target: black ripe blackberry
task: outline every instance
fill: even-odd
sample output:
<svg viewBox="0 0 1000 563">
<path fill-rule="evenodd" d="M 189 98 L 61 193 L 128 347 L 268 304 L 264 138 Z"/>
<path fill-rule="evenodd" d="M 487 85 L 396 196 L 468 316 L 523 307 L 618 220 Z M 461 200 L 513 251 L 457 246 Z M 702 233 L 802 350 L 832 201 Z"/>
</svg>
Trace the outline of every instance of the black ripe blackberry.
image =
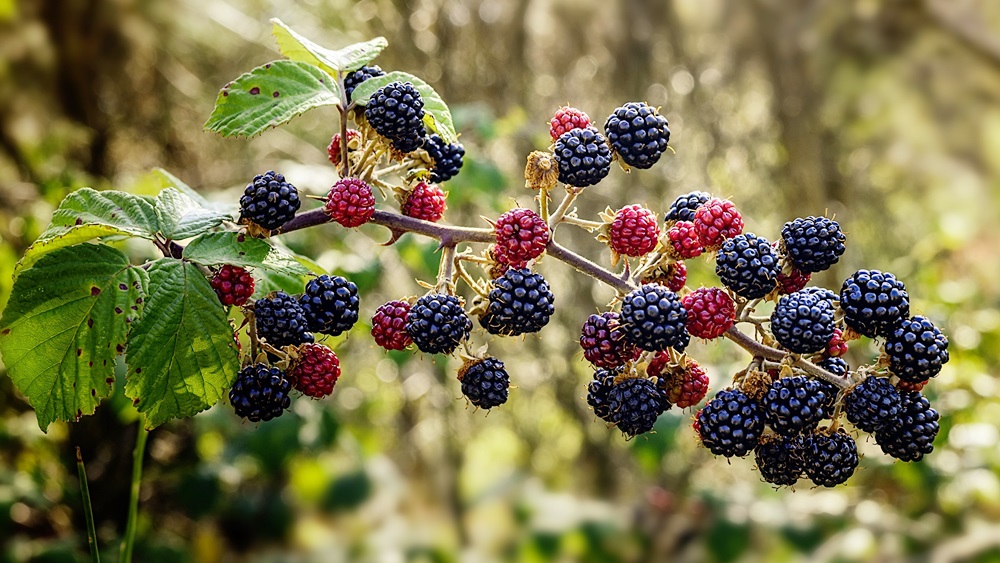
<svg viewBox="0 0 1000 563">
<path fill-rule="evenodd" d="M 593 409 L 596 416 L 609 423 L 613 423 L 614 421 L 610 395 L 614 382 L 615 377 L 622 372 L 621 368 L 616 369 L 597 369 L 594 374 L 593 378 L 588 385 L 587 403 Z"/>
<path fill-rule="evenodd" d="M 678 351 L 683 350 L 691 339 L 686 329 L 687 313 L 680 298 L 673 292 L 660 284 L 645 284 L 626 295 L 621 305 L 620 320 L 627 341 L 646 351 L 661 351 L 673 346 Z"/>
<path fill-rule="evenodd" d="M 837 262 L 845 250 L 845 236 L 837 222 L 824 217 L 798 218 L 784 224 L 781 234 L 788 257 L 797 270 L 807 273 L 813 273 L 824 271 Z"/>
<path fill-rule="evenodd" d="M 844 312 L 844 320 L 848 326 L 863 335 L 872 337 L 888 335 L 895 328 L 897 321 L 907 317 L 909 313 L 909 303 L 904 284 L 891 273 L 885 273 L 875 270 L 860 270 L 845 280 L 841 290 L 840 305 Z"/>
<path fill-rule="evenodd" d="M 304 311 L 298 301 L 293 297 L 282 291 L 278 291 L 271 296 L 257 300 L 254 304 L 254 312 L 255 324 L 258 337 L 265 339 L 269 345 L 279 348 L 285 346 L 313 342 L 313 336 L 308 330 L 308 322 Z"/>
<path fill-rule="evenodd" d="M 876 441 L 885 454 L 904 461 L 918 461 L 933 451 L 933 442 L 939 431 L 939 414 L 931 407 L 927 398 L 917 391 L 900 392 L 899 411 L 895 419 L 889 421 L 875 432 Z"/>
<path fill-rule="evenodd" d="M 812 482 L 819 486 L 832 487 L 846 482 L 854 473 L 859 463 L 859 458 L 855 441 L 842 428 L 833 433 L 825 432 L 819 432 L 802 436 L 802 457 L 805 472 Z"/>
<path fill-rule="evenodd" d="M 834 332 L 835 326 L 833 305 L 828 301 L 811 294 L 800 291 L 781 297 L 771 316 L 771 329 L 775 338 L 782 347 L 794 353 L 804 354 L 817 352 L 825 349 Z"/>
<path fill-rule="evenodd" d="M 507 401 L 509 389 L 509 376 L 502 361 L 492 356 L 469 362 L 463 365 L 458 374 L 463 395 L 476 407 L 488 409 L 501 405 Z"/>
<path fill-rule="evenodd" d="M 713 454 L 729 457 L 742 457 L 751 451 L 757 444 L 764 429 L 764 423 L 759 405 L 743 392 L 736 389 L 727 389 L 721 391 L 698 412 L 696 420 L 696 427 L 702 442 Z"/>
<path fill-rule="evenodd" d="M 919 383 L 937 375 L 944 364 L 949 361 L 948 339 L 930 320 L 922 316 L 916 316 L 896 322 L 894 330 L 888 335 L 885 344 L 885 351 L 890 360 L 890 371 L 901 380 L 912 383 Z"/>
<path fill-rule="evenodd" d="M 612 387 L 609 393 L 610 405 L 613 421 L 622 432 L 630 438 L 651 431 L 659 415 L 671 406 L 653 381 L 642 377 L 635 377 L 627 379 Z"/>
<path fill-rule="evenodd" d="M 847 394 L 844 400 L 844 409 L 848 420 L 860 429 L 866 432 L 873 433 L 887 423 L 891 423 L 897 419 L 901 402 L 901 396 L 888 380 L 884 378 L 869 376 Z"/>
<path fill-rule="evenodd" d="M 276 229 L 294 217 L 301 204 L 297 188 L 293 185 L 285 181 L 284 176 L 273 171 L 268 171 L 263 174 L 257 175 L 246 187 L 244 193 L 240 199 L 240 223 L 251 222 L 267 230 L 272 230 Z"/>
<path fill-rule="evenodd" d="M 558 165 L 559 173 L 559 181 L 571 186 L 584 187 L 596 184 L 602 180 L 610 172 L 611 162 L 611 154 L 610 149 L 603 135 L 593 127 L 586 127 L 573 129 L 562 134 L 555 142 L 553 152 Z"/>
<path fill-rule="evenodd" d="M 471 331 L 472 324 L 458 297 L 437 293 L 431 293 L 420 298 L 410 311 L 407 317 L 406 329 L 412 340 L 422 352 L 434 354 L 439 353 L 450 354 Z"/>
<path fill-rule="evenodd" d="M 357 322 L 359 313 L 359 301 L 357 285 L 341 276 L 322 275 L 306 283 L 303 294 L 299 297 L 299 302 L 305 313 L 310 331 L 336 336 L 350 329 Z"/>
<path fill-rule="evenodd" d="M 655 108 L 641 102 L 629 102 L 613 111 L 605 123 L 605 133 L 612 148 L 624 163 L 635 168 L 647 169 L 654 165 L 666 149 L 670 134 L 666 118 L 658 114 Z"/>
<path fill-rule="evenodd" d="M 791 436 L 814 429 L 826 414 L 828 398 L 825 391 L 818 381 L 802 376 L 794 376 L 779 379 L 772 382 L 761 401 L 764 420 L 776 433 L 785 436 Z"/>
<path fill-rule="evenodd" d="M 351 102 L 351 96 L 355 88 L 363 82 L 371 78 L 378 77 L 386 74 L 378 65 L 364 66 L 354 71 L 347 73 L 344 80 L 345 89 L 348 101 Z"/>
<path fill-rule="evenodd" d="M 466 150 L 460 143 L 446 143 L 438 134 L 433 134 L 426 137 L 423 142 L 423 147 L 434 163 L 431 173 L 431 182 L 440 183 L 448 180 L 457 175 L 463 164 L 463 158 Z"/>
<path fill-rule="evenodd" d="M 839 302 L 839 296 L 833 291 L 829 289 L 821 287 L 812 286 L 810 287 L 806 287 L 800 290 L 800 292 L 816 296 L 833 304 Z"/>
<path fill-rule="evenodd" d="M 276 367 L 272 367 L 259 363 L 244 367 L 239 373 L 229 393 L 229 400 L 237 415 L 253 422 L 268 421 L 281 415 L 290 405 L 289 393 L 292 388 L 292 384 L 283 371 Z"/>
<path fill-rule="evenodd" d="M 527 269 L 508 269 L 503 275 L 492 282 L 492 288 L 488 296 L 488 309 L 480 318 L 480 324 L 491 334 L 510 336 L 538 332 L 547 324 L 554 311 L 554 297 L 542 276 Z"/>
<path fill-rule="evenodd" d="M 774 435 L 770 435 L 762 438 L 760 442 L 755 449 L 755 462 L 765 482 L 781 486 L 790 486 L 795 484 L 803 472 L 803 466 L 800 449 L 801 441 L 795 438 L 791 438 Z"/>
<path fill-rule="evenodd" d="M 849 366 L 844 358 L 836 357 L 830 357 L 822 360 L 817 363 L 818 366 L 839 376 L 846 377 L 849 370 Z"/>
<path fill-rule="evenodd" d="M 780 273 L 779 258 L 769 241 L 752 233 L 744 233 L 725 240 L 717 255 L 716 273 L 725 286 L 744 298 L 751 299 L 762 298 L 776 287 L 778 275 Z"/>
<path fill-rule="evenodd" d="M 411 83 L 393 82 L 375 91 L 365 109 L 365 117 L 375 132 L 389 140 L 396 150 L 406 153 L 413 151 L 421 146 L 425 132 L 423 122 L 424 104 L 421 96 Z"/>
<path fill-rule="evenodd" d="M 706 192 L 699 191 L 695 191 L 680 196 L 672 203 L 665 217 L 665 221 L 694 221 L 695 210 L 710 199 L 711 195 Z"/>
</svg>

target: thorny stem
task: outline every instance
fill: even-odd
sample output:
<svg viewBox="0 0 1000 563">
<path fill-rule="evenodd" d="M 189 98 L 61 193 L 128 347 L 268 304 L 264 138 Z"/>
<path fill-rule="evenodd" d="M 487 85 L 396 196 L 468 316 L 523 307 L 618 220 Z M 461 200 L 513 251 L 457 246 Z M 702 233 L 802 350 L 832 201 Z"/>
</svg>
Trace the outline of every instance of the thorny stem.
<svg viewBox="0 0 1000 563">
<path fill-rule="evenodd" d="M 562 218 L 561 222 L 581 227 L 588 230 L 593 231 L 600 228 L 605 224 L 601 222 L 585 220 L 572 215 L 566 215 Z"/>
<path fill-rule="evenodd" d="M 455 287 L 454 278 L 455 273 L 456 251 L 455 245 L 442 246 L 442 253 L 436 287 L 436 291 L 445 293 L 453 296 Z"/>
</svg>

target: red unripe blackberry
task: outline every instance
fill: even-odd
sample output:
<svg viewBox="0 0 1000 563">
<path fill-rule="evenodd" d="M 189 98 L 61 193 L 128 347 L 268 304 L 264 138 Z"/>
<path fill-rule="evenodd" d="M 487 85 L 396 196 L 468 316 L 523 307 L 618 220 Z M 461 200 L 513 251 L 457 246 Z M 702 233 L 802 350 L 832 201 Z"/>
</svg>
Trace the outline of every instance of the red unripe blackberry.
<svg viewBox="0 0 1000 563">
<path fill-rule="evenodd" d="M 804 288 L 811 279 L 811 274 L 804 273 L 796 269 L 792 268 L 791 272 L 786 274 L 784 271 L 780 271 L 777 277 L 778 290 L 779 294 L 791 294 Z"/>
<path fill-rule="evenodd" d="M 696 429 L 703 444 L 714 454 L 729 457 L 741 457 L 752 451 L 759 441 L 764 430 L 764 424 L 759 405 L 739 389 L 726 389 L 721 391 L 699 411 L 696 417 Z"/>
<path fill-rule="evenodd" d="M 240 267 L 226 264 L 222 266 L 212 279 L 210 283 L 224 306 L 242 306 L 254 294 L 254 279 L 248 271 Z"/>
<path fill-rule="evenodd" d="M 687 277 L 687 269 L 684 261 L 669 261 L 659 265 L 652 269 L 645 272 L 640 280 L 642 284 L 658 283 L 665 286 L 672 291 L 678 292 L 685 286 Z"/>
<path fill-rule="evenodd" d="M 553 117 L 550 121 L 550 135 L 553 143 L 564 133 L 573 129 L 584 128 L 590 125 L 591 121 L 588 115 L 584 112 L 578 109 L 568 106 L 564 106 L 556 111 Z"/>
<path fill-rule="evenodd" d="M 696 210 L 693 222 L 703 247 L 710 251 L 718 249 L 726 239 L 730 239 L 742 233 L 744 226 L 744 222 L 740 213 L 731 201 L 718 198 L 711 198 Z"/>
<path fill-rule="evenodd" d="M 550 233 L 547 223 L 533 210 L 522 208 L 516 208 L 501 215 L 495 223 L 496 244 L 494 252 L 496 260 L 516 268 L 522 268 L 526 266 L 527 262 L 536 258 L 544 252 L 550 237 Z"/>
<path fill-rule="evenodd" d="M 606 312 L 600 315 L 592 314 L 584 323 L 581 332 L 580 343 L 584 353 L 584 357 L 596 367 L 610 369 L 620 367 L 638 358 L 642 352 L 632 344 L 627 342 L 620 326 L 618 313 L 612 312 Z"/>
<path fill-rule="evenodd" d="M 898 390 L 902 392 L 907 391 L 914 391 L 919 392 L 923 390 L 925 386 L 929 383 L 929 380 L 926 380 L 914 383 L 909 382 L 900 380 L 897 381 L 895 386 Z"/>
<path fill-rule="evenodd" d="M 804 469 L 807 475 L 813 483 L 819 486 L 832 487 L 846 482 L 854 473 L 859 463 L 855 440 L 846 433 L 842 427 L 832 433 L 820 432 L 805 435 L 802 439 L 801 451 Z"/>
<path fill-rule="evenodd" d="M 871 434 L 886 424 L 894 422 L 898 417 L 901 400 L 899 392 L 884 378 L 869 376 L 849 392 L 844 399 L 844 410 L 848 420 L 860 429 Z"/>
<path fill-rule="evenodd" d="M 356 227 L 368 222 L 374 214 L 375 206 L 375 199 L 371 187 L 362 180 L 355 178 L 344 178 L 335 183 L 330 189 L 323 211 L 334 220 L 345 227 Z"/>
<path fill-rule="evenodd" d="M 646 368 L 646 372 L 648 376 L 657 378 L 657 384 L 669 402 L 681 408 L 686 408 L 698 404 L 706 396 L 709 385 L 709 379 L 706 373 L 694 359 L 687 358 L 682 366 L 671 362 L 669 352 L 657 352 Z"/>
<path fill-rule="evenodd" d="M 411 308 L 409 303 L 402 301 L 390 301 L 378 307 L 372 318 L 372 326 L 371 333 L 376 344 L 387 350 L 402 350 L 412 344 L 412 340 L 406 330 L 407 317 Z"/>
<path fill-rule="evenodd" d="M 713 339 L 720 336 L 733 326 L 735 319 L 735 303 L 728 293 L 719 288 L 700 288 L 681 298 L 687 314 L 687 330 L 693 336 L 706 339 Z"/>
<path fill-rule="evenodd" d="M 295 389 L 312 398 L 322 398 L 331 394 L 341 372 L 339 359 L 333 350 L 321 344 L 310 343 L 300 346 L 297 352 L 298 356 L 294 361 L 289 374 Z"/>
<path fill-rule="evenodd" d="M 243 368 L 239 373 L 229 393 L 229 401 L 238 417 L 246 418 L 252 422 L 268 421 L 281 415 L 290 405 L 290 393 L 293 384 L 283 371 L 276 367 L 272 367 L 261 363 L 257 363 Z"/>
<path fill-rule="evenodd" d="M 660 233 L 656 215 L 650 210 L 638 204 L 633 204 L 621 208 L 616 214 L 608 228 L 609 244 L 616 253 L 627 256 L 642 256 L 652 251 L 656 247 Z"/>
<path fill-rule="evenodd" d="M 904 461 L 918 461 L 933 451 L 933 442 L 940 429 L 938 412 L 931 407 L 927 398 L 917 391 L 905 391 L 900 394 L 901 401 L 897 417 L 887 422 L 875 432 L 876 441 L 884 453 Z"/>
<path fill-rule="evenodd" d="M 657 110 L 643 102 L 630 102 L 614 110 L 605 123 L 605 132 L 612 149 L 625 164 L 640 169 L 647 169 L 656 163 L 666 149 L 670 136 L 670 132 L 666 118 L 658 114 Z"/>
<path fill-rule="evenodd" d="M 665 217 L 665 221 L 686 221 L 693 222 L 696 210 L 710 199 L 711 195 L 706 192 L 699 191 L 695 191 L 680 196 L 671 204 L 670 208 Z"/>
<path fill-rule="evenodd" d="M 890 360 L 889 370 L 901 380 L 914 383 L 925 381 L 939 373 L 943 365 L 949 361 L 948 339 L 930 320 L 922 316 L 917 316 L 907 319 L 898 321 L 892 333 L 888 335 L 884 348 Z"/>
<path fill-rule="evenodd" d="M 340 166 L 342 162 L 341 143 L 341 136 L 339 132 L 333 135 L 330 143 L 327 148 L 328 158 L 335 166 Z M 348 153 L 360 148 L 361 135 L 359 131 L 352 129 L 347 129 L 347 141 Z"/>
<path fill-rule="evenodd" d="M 463 395 L 474 405 L 479 408 L 490 409 L 506 402 L 509 391 L 509 375 L 502 361 L 494 357 L 490 356 L 485 358 L 465 363 L 460 369 L 458 375 Z"/>
<path fill-rule="evenodd" d="M 844 312 L 844 320 L 848 327 L 852 328 L 860 334 L 871 337 L 886 336 L 892 332 L 900 319 L 905 319 L 909 314 L 909 305 L 908 296 L 904 284 L 892 274 L 874 270 L 859 270 L 845 280 L 840 293 L 840 305 Z"/>
<path fill-rule="evenodd" d="M 560 181 L 570 186 L 585 187 L 599 183 L 610 171 L 612 161 L 610 148 L 604 136 L 593 127 L 585 127 L 567 131 L 558 138 L 553 147 L 553 155 L 558 165 Z"/>
<path fill-rule="evenodd" d="M 679 221 L 671 225 L 667 232 L 667 239 L 669 246 L 667 250 L 669 255 L 677 259 L 689 259 L 701 255 L 704 250 L 701 240 L 698 235 L 695 225 L 689 221 Z"/>
<path fill-rule="evenodd" d="M 795 484 L 803 472 L 803 465 L 801 453 L 801 440 L 794 438 L 777 435 L 764 436 L 755 449 L 755 462 L 763 480 L 768 483 L 781 486 L 790 486 Z"/>
<path fill-rule="evenodd" d="M 687 317 L 686 310 L 677 294 L 658 284 L 645 284 L 626 295 L 622 302 L 620 314 L 621 325 L 625 332 L 625 338 L 641 349 L 649 351 L 662 351 L 669 347 L 682 352 L 691 339 L 686 327 Z"/>
<path fill-rule="evenodd" d="M 843 336 L 843 332 L 836 327 L 833 334 L 827 344 L 826 351 L 826 355 L 829 357 L 839 357 L 845 355 L 848 350 L 848 345 Z"/>
<path fill-rule="evenodd" d="M 436 222 L 442 218 L 446 209 L 446 200 L 447 194 L 440 189 L 436 184 L 428 184 L 424 182 L 420 182 L 407 194 L 401 206 L 401 211 L 403 215 L 431 222 Z"/>
</svg>

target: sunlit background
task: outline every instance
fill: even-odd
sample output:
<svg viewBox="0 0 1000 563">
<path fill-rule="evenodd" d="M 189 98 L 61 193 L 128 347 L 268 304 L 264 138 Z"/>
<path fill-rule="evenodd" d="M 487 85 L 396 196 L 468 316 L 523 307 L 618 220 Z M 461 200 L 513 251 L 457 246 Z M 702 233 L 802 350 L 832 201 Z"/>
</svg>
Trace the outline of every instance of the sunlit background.
<svg viewBox="0 0 1000 563">
<path fill-rule="evenodd" d="M 486 415 L 460 400 L 456 360 L 410 353 L 384 354 L 372 344 L 365 319 L 385 300 L 424 292 L 415 279 L 433 280 L 437 263 L 433 242 L 408 235 L 391 248 L 377 246 L 389 235 L 376 225 L 348 232 L 332 224 L 286 237 L 290 247 L 359 284 L 363 322 L 333 342 L 345 369 L 332 399 L 295 401 L 291 412 L 268 424 L 241 424 L 226 403 L 189 420 L 167 423 L 149 436 L 136 561 L 904 561 L 1000 561 L 1000 405 L 997 385 L 1000 312 L 1000 3 L 988 0 L 619 1 L 581 0 L 317 0 L 289 2 L 255 0 L 0 0 L 0 306 L 9 298 L 12 267 L 66 193 L 83 186 L 142 191 L 144 173 L 160 165 L 214 199 L 233 202 L 253 174 L 275 168 L 306 192 L 323 194 L 336 177 L 324 149 L 336 127 L 336 111 L 323 108 L 249 141 L 225 139 L 201 130 L 221 85 L 251 68 L 277 58 L 267 19 L 276 16 L 318 43 L 334 48 L 383 34 L 391 45 L 376 62 L 384 69 L 409 71 L 430 82 L 451 106 L 467 154 L 462 174 L 447 183 L 450 224 L 486 225 L 478 218 L 532 202 L 520 176 L 526 153 L 548 146 L 548 118 L 566 102 L 588 112 L 598 123 L 625 101 L 645 100 L 668 116 L 673 149 L 652 170 L 613 174 L 581 199 L 580 216 L 637 202 L 662 212 L 681 193 L 703 189 L 734 200 L 751 230 L 773 240 L 786 220 L 812 214 L 834 215 L 848 234 L 848 254 L 814 283 L 834 287 L 859 267 L 889 270 L 907 283 L 914 313 L 928 315 L 951 336 L 951 361 L 926 391 L 943 418 L 934 453 L 920 464 L 894 463 L 870 440 L 858 443 L 864 459 L 848 486 L 775 490 L 759 480 L 750 459 L 718 460 L 696 444 L 689 413 L 672 410 L 660 417 L 655 433 L 628 442 L 595 418 L 583 400 L 591 374 L 575 340 L 584 318 L 607 303 L 613 292 L 550 259 L 537 266 L 555 288 L 557 314 L 540 337 L 495 342 L 490 350 L 507 363 L 514 386 L 508 403 Z M 136 413 L 120 392 L 78 424 L 56 423 L 43 435 L 28 404 L 0 376 L 0 561 L 86 561 L 86 535 L 72 450 L 80 445 L 86 457 L 103 556 L 113 561 L 125 520 Z M 691 353 L 708 366 L 713 394 L 750 360 L 735 344 L 692 344 Z M 582 231 L 562 228 L 559 240 L 607 266 L 609 251 Z M 689 284 L 719 285 L 710 262 L 691 261 Z M 874 345 L 854 343 L 848 359 L 854 367 L 875 357 Z M 153 258 L 153 248 L 136 244 L 134 259 Z"/>
</svg>

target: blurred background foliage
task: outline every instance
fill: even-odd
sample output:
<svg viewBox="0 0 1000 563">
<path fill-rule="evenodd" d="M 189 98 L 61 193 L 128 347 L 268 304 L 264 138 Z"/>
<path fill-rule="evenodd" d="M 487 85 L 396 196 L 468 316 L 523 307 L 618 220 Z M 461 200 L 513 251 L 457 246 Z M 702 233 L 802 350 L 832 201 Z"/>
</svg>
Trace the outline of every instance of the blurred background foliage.
<svg viewBox="0 0 1000 563">
<path fill-rule="evenodd" d="M 224 139 L 201 131 L 220 87 L 246 70 L 276 58 L 267 18 L 277 16 L 305 35 L 332 48 L 384 34 L 391 44 L 376 63 L 417 74 L 435 86 L 452 107 L 467 153 L 465 169 L 450 183 L 448 222 L 465 225 L 531 200 L 520 179 L 526 153 L 547 146 L 547 119 L 565 102 L 585 110 L 598 122 L 624 101 L 645 100 L 669 117 L 675 151 L 650 171 L 613 175 L 581 199 L 581 216 L 638 201 L 662 212 L 678 193 L 701 189 L 734 199 L 748 220 L 748 229 L 774 239 L 784 221 L 809 214 L 834 214 L 849 234 L 848 253 L 832 271 L 813 282 L 831 287 L 861 266 L 892 271 L 908 284 L 915 313 L 929 315 L 950 334 L 952 359 L 928 390 L 943 418 L 935 452 L 920 464 L 893 463 L 870 441 L 861 441 L 862 468 L 844 488 L 775 490 L 758 480 L 750 459 L 715 460 L 694 441 L 689 411 L 663 414 L 655 434 L 628 442 L 595 419 L 582 398 L 590 375 L 576 341 L 578 326 L 613 294 L 552 260 L 538 265 L 557 294 L 557 315 L 542 336 L 494 344 L 516 384 L 508 404 L 486 415 L 467 408 L 454 378 L 457 360 L 375 350 L 364 322 L 334 342 L 345 371 L 331 400 L 297 400 L 291 412 L 269 424 L 240 424 L 227 405 L 153 431 L 147 451 L 136 558 L 140 561 L 669 561 L 1000 561 L 1000 405 L 996 375 L 1000 333 L 1000 3 L 987 0 L 697 0 L 604 2 L 596 0 L 310 0 L 292 3 L 261 0 L 0 0 L 0 303 L 9 297 L 13 263 L 47 223 L 54 204 L 81 186 L 142 190 L 142 174 L 160 165 L 215 199 L 232 202 L 253 174 L 276 168 L 306 192 L 323 194 L 336 177 L 323 152 L 336 123 L 333 109 L 318 110 L 250 141 Z M 105 560 L 113 560 L 125 517 L 136 413 L 119 392 L 93 416 L 40 433 L 28 404 L 0 376 L 0 561 L 76 561 L 86 559 L 86 539 L 72 450 L 83 448 Z M 391 248 L 378 247 L 388 234 L 374 225 L 350 232 L 329 225 L 286 237 L 289 246 L 359 283 L 364 319 L 384 300 L 422 292 L 413 278 L 432 279 L 436 265 L 432 243 L 408 235 Z M 693 345 L 691 353 L 708 364 L 714 393 L 749 359 L 725 342 Z M 609 253 L 585 234 L 563 228 L 559 239 L 607 265 Z M 692 261 L 691 284 L 717 284 L 709 262 Z M 860 342 L 850 352 L 852 366 L 869 361 L 876 348 Z M 138 245 L 135 258 L 154 257 L 153 249 Z"/>
</svg>

